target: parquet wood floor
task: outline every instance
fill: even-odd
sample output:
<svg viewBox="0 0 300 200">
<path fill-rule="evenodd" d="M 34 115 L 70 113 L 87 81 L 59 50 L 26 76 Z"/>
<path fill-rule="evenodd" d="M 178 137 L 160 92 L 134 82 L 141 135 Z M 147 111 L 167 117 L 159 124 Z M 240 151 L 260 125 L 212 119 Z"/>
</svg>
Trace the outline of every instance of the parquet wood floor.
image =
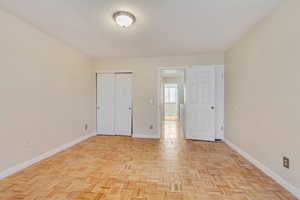
<svg viewBox="0 0 300 200">
<path fill-rule="evenodd" d="M 96 136 L 55 155 L 11 176 L 0 181 L 0 200 L 7 200 L 297 200 L 292 195 L 231 149 L 225 144 L 221 142 L 216 143 L 196 141 L 185 141 L 180 137 L 175 137 L 170 133 L 178 131 L 175 122 L 168 122 L 165 127 L 165 136 L 160 140 L 142 139 L 114 136 Z"/>
</svg>

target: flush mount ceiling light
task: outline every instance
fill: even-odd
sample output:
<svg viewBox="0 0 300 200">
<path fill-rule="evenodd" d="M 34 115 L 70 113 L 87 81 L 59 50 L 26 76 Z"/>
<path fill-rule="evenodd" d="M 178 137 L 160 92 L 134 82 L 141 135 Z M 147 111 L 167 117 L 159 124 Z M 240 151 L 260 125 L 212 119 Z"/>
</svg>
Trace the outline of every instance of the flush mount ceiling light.
<svg viewBox="0 0 300 200">
<path fill-rule="evenodd" d="M 130 26 L 135 23 L 136 19 L 136 17 L 132 14 L 126 11 L 119 11 L 115 13 L 114 12 L 113 17 L 116 23 L 120 26 L 124 28 L 126 28 Z"/>
</svg>

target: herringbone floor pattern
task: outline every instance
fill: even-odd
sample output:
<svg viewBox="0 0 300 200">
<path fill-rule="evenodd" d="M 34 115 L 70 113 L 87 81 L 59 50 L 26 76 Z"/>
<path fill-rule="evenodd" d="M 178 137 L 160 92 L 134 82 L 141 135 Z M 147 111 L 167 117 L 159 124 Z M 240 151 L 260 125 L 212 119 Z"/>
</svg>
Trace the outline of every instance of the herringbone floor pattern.
<svg viewBox="0 0 300 200">
<path fill-rule="evenodd" d="M 297 199 L 252 165 L 222 142 L 216 143 L 196 141 L 185 141 L 171 133 L 178 130 L 172 121 L 167 123 L 165 129 L 166 133 L 162 140 L 138 139 L 128 137 L 108 136 L 95 136 L 75 146 L 30 167 L 14 175 L 0 181 L 0 200 L 6 200 L 292 200 Z"/>
</svg>

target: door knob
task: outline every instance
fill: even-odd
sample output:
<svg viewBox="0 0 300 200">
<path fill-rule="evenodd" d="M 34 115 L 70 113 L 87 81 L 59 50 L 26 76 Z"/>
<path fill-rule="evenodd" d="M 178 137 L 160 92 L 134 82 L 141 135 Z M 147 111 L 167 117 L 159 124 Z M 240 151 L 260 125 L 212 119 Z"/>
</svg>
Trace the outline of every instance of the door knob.
<svg viewBox="0 0 300 200">
<path fill-rule="evenodd" d="M 132 110 L 131 106 L 130 108 L 129 106 L 129 110 Z"/>
<path fill-rule="evenodd" d="M 96 110 L 100 110 L 100 106 L 95 107 L 98 109 Z"/>
<path fill-rule="evenodd" d="M 211 109 L 214 110 L 215 108 L 215 106 L 211 106 Z"/>
</svg>

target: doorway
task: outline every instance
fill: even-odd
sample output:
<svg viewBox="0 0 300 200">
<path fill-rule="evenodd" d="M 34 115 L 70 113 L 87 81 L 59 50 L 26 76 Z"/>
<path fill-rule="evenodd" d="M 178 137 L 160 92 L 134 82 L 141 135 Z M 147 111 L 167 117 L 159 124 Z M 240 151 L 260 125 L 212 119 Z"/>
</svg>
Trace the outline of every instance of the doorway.
<svg viewBox="0 0 300 200">
<path fill-rule="evenodd" d="M 186 139 L 212 141 L 224 139 L 224 66 L 220 65 L 203 66 L 199 65 L 179 68 L 164 68 L 159 70 L 159 78 L 160 89 L 158 93 L 160 103 L 158 115 L 159 122 L 161 125 L 161 138 L 172 137 L 179 136 L 174 129 L 180 132 L 179 137 Z M 167 128 L 170 131 L 166 131 Z"/>
<path fill-rule="evenodd" d="M 163 138 L 176 138 L 180 137 L 183 138 L 183 132 L 182 127 L 183 123 L 184 93 L 185 88 L 184 84 L 185 80 L 184 79 L 185 73 L 184 69 L 162 69 L 160 72 L 160 78 L 161 86 L 160 84 L 161 92 L 161 120 L 160 124 L 162 125 L 161 130 Z"/>
</svg>

